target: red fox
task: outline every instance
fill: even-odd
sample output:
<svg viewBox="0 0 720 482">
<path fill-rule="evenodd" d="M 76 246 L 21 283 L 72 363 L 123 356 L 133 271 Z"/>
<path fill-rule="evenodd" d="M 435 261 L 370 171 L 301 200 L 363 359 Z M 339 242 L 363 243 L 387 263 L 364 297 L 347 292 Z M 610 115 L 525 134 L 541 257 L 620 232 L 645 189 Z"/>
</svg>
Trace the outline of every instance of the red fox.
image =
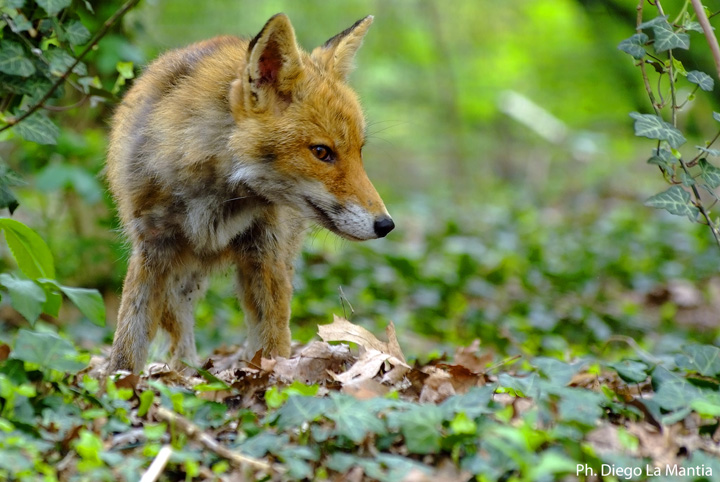
<svg viewBox="0 0 720 482">
<path fill-rule="evenodd" d="M 386 236 L 395 225 L 363 168 L 362 149 L 365 142 L 365 122 L 357 96 L 344 82 L 352 69 L 354 57 L 374 17 L 365 17 L 308 54 L 299 47 L 288 16 L 275 14 L 251 41 L 226 35 L 166 53 L 149 66 L 125 97 L 114 116 L 107 162 L 107 178 L 132 248 L 108 370 L 142 371 L 150 344 L 160 326 L 170 334 L 173 367 L 180 368 L 182 360 L 196 362 L 193 306 L 204 292 L 208 273 L 215 267 L 232 264 L 237 268 L 238 292 L 248 328 L 248 354 L 261 350 L 265 356 L 289 356 L 291 339 L 289 324 L 294 260 L 311 221 L 349 240 L 367 240 Z"/>
</svg>

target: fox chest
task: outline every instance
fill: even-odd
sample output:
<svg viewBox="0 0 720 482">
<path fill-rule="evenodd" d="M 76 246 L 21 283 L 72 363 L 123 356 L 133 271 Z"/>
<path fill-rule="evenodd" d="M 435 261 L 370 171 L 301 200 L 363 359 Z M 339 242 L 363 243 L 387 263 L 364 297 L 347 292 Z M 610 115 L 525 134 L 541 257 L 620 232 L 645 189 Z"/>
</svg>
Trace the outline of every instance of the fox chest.
<svg viewBox="0 0 720 482">
<path fill-rule="evenodd" d="M 221 252 L 234 240 L 250 230 L 254 225 L 265 224 L 273 218 L 273 206 L 262 200 L 250 195 L 219 196 L 209 193 L 204 195 L 186 196 L 170 196 L 140 210 L 136 210 L 131 230 L 137 237 L 150 244 L 166 245 L 170 243 L 184 243 L 193 251 L 199 254 L 209 254 Z"/>
</svg>

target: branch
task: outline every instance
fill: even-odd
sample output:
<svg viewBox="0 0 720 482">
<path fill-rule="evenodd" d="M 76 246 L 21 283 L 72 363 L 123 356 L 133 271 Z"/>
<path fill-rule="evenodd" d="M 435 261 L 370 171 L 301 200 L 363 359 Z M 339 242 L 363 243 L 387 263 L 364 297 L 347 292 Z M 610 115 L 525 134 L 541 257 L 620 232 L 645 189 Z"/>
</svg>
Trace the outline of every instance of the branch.
<svg viewBox="0 0 720 482">
<path fill-rule="evenodd" d="M 716 72 L 720 79 L 720 46 L 707 17 L 703 6 L 700 0 L 690 0 L 697 16 L 697 19 L 701 26 L 710 48 L 716 68 Z"/>
<path fill-rule="evenodd" d="M 231 462 L 237 467 L 250 467 L 256 470 L 262 470 L 266 472 L 272 472 L 280 474 L 284 473 L 284 468 L 276 464 L 271 464 L 263 461 L 231 450 L 219 443 L 196 425 L 189 420 L 176 413 L 161 406 L 158 406 L 155 414 L 157 418 L 167 422 L 187 435 L 190 439 L 194 439 L 206 448 L 221 457 Z"/>
<path fill-rule="evenodd" d="M 140 1 L 138 0 L 128 0 L 124 5 L 109 18 L 105 22 L 101 28 L 95 35 L 90 42 L 78 56 L 73 64 L 68 67 L 65 71 L 55 82 L 45 94 L 45 95 L 34 104 L 25 112 L 17 118 L 9 119 L 7 125 L 0 128 L 0 132 L 4 131 L 16 125 L 27 118 L 41 108 L 54 93 L 67 79 L 74 69 L 81 61 L 122 17 Z"/>
</svg>

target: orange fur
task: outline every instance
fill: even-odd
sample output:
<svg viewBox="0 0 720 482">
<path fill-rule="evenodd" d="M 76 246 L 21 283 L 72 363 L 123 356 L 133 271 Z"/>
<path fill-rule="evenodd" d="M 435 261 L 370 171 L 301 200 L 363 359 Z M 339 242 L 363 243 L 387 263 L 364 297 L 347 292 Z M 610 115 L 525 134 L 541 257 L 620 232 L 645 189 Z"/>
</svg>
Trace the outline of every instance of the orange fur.
<svg viewBox="0 0 720 482">
<path fill-rule="evenodd" d="M 292 26 L 285 14 L 272 17 L 252 42 L 226 35 L 167 53 L 154 62 L 128 93 L 114 116 L 108 156 L 108 179 L 123 225 L 133 247 L 122 298 L 109 369 L 139 372 L 145 364 L 148 348 L 159 326 L 169 332 L 174 365 L 179 368 L 181 359 L 195 362 L 193 305 L 204 292 L 207 275 L 215 267 L 233 263 L 237 268 L 239 296 L 247 319 L 250 354 L 262 349 L 265 355 L 290 356 L 289 324 L 293 266 L 308 222 L 316 222 L 351 241 L 383 237 L 395 226 L 363 169 L 361 151 L 365 138 L 365 123 L 358 99 L 345 82 L 355 54 L 373 18 L 366 17 L 309 54 L 298 47 Z"/>
</svg>

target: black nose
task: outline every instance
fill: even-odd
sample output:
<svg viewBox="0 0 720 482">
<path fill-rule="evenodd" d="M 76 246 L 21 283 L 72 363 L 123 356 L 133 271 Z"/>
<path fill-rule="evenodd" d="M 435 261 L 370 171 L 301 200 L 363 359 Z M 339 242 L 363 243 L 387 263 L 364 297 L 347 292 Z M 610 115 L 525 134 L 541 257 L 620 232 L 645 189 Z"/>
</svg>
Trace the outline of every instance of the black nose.
<svg viewBox="0 0 720 482">
<path fill-rule="evenodd" d="M 374 228 L 375 234 L 379 237 L 385 237 L 389 232 L 393 230 L 395 226 L 393 220 L 388 216 L 383 216 L 383 217 L 376 219 L 374 223 Z"/>
</svg>

